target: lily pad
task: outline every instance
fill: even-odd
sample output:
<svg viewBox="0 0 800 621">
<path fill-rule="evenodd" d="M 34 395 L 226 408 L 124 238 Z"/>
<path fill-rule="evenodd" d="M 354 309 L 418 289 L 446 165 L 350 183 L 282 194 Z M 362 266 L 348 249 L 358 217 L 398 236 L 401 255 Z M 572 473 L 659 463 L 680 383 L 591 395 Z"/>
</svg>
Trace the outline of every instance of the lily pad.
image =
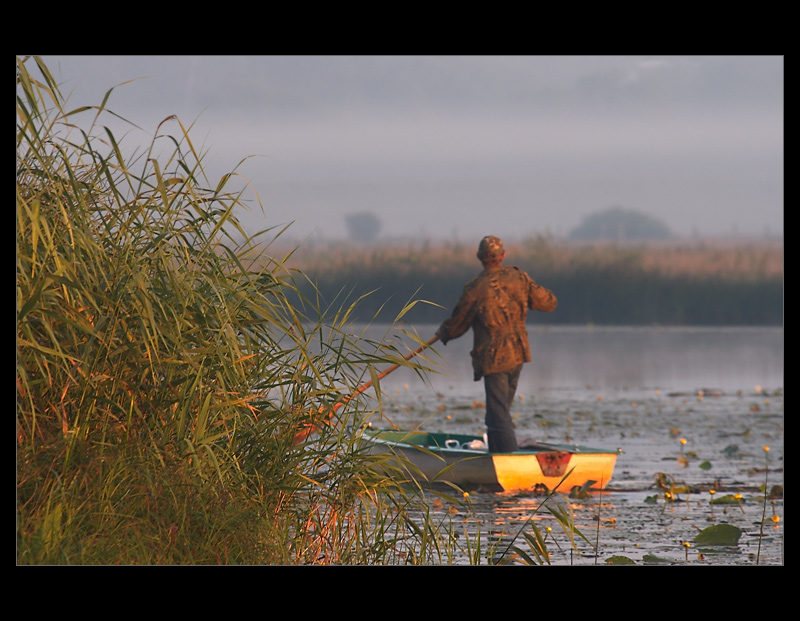
<svg viewBox="0 0 800 621">
<path fill-rule="evenodd" d="M 784 494 L 783 487 L 779 485 L 774 485 L 771 489 L 769 493 L 769 498 L 775 499 L 776 498 L 783 498 Z"/>
<path fill-rule="evenodd" d="M 671 564 L 673 561 L 670 559 L 651 554 L 646 554 L 643 558 L 643 562 L 646 564 Z"/>
<path fill-rule="evenodd" d="M 726 495 L 718 497 L 713 498 L 710 502 L 712 504 L 740 504 L 740 499 L 736 495 L 730 494 L 726 494 Z"/>
<path fill-rule="evenodd" d="M 635 561 L 626 556 L 620 555 L 615 555 L 606 559 L 606 564 L 611 565 L 636 565 Z"/>
<path fill-rule="evenodd" d="M 708 461 L 706 460 L 699 464 L 699 468 L 703 470 L 709 470 L 712 468 L 712 464 Z"/>
<path fill-rule="evenodd" d="M 736 546 L 741 536 L 742 532 L 738 527 L 728 524 L 715 524 L 707 528 L 700 532 L 694 539 L 695 543 L 703 545 Z"/>
</svg>

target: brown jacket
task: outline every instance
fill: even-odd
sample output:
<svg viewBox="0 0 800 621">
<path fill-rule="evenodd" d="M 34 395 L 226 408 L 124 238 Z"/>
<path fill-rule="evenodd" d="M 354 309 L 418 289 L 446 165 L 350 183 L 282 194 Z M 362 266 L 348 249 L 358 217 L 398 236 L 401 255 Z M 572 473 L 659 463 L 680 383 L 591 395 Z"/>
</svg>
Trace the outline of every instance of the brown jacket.
<svg viewBox="0 0 800 621">
<path fill-rule="evenodd" d="M 525 323 L 528 309 L 549 312 L 556 308 L 557 301 L 552 292 L 538 285 L 523 271 L 516 267 L 487 266 L 481 275 L 466 284 L 463 292 L 450 318 L 443 322 L 437 333 L 443 344 L 462 335 L 471 327 L 474 335 L 474 346 L 471 353 L 475 382 L 485 375 L 507 371 L 531 359 L 530 345 Z"/>
</svg>

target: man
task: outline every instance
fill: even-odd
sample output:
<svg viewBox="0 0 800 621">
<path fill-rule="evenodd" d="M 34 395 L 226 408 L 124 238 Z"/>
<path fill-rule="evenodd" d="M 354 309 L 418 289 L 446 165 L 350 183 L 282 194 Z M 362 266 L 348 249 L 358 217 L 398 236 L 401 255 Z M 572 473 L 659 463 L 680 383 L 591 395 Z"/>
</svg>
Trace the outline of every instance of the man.
<svg viewBox="0 0 800 621">
<path fill-rule="evenodd" d="M 482 238 L 476 255 L 483 265 L 483 272 L 465 285 L 463 292 L 450 318 L 443 322 L 436 334 L 443 344 L 462 335 L 471 327 L 473 331 L 474 345 L 471 354 L 475 381 L 484 379 L 486 398 L 486 425 L 490 452 L 515 452 L 518 447 L 510 412 L 523 363 L 531 361 L 530 346 L 526 326 L 527 309 L 549 312 L 556 308 L 557 301 L 552 292 L 538 285 L 523 271 L 516 267 L 502 265 L 505 255 L 502 241 L 496 235 Z"/>
</svg>

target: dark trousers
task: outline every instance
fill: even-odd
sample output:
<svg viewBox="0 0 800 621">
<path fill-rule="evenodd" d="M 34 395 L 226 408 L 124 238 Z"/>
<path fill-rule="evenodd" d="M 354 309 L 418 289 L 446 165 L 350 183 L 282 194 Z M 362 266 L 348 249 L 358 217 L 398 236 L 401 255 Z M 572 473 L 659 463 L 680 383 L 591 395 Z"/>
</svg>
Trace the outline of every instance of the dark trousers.
<svg viewBox="0 0 800 621">
<path fill-rule="evenodd" d="M 489 452 L 515 452 L 518 448 L 511 416 L 510 408 L 515 395 L 522 366 L 522 364 L 509 371 L 484 376 L 484 381 L 486 396 L 486 423 L 489 448 Z"/>
</svg>

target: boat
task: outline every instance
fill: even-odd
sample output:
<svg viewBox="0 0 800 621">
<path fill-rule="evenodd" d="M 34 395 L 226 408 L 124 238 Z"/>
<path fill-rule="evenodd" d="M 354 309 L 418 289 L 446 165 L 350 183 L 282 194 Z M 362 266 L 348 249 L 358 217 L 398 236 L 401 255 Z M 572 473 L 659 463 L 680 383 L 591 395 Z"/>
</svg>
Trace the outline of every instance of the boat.
<svg viewBox="0 0 800 621">
<path fill-rule="evenodd" d="M 525 443 L 514 453 L 489 453 L 484 438 L 469 435 L 370 428 L 363 429 L 363 436 L 372 454 L 395 454 L 407 460 L 406 471 L 416 480 L 423 484 L 452 483 L 464 489 L 476 489 L 489 492 L 512 492 L 528 490 L 569 492 L 574 488 L 602 490 L 610 482 L 619 452 L 571 444 Z"/>
</svg>

